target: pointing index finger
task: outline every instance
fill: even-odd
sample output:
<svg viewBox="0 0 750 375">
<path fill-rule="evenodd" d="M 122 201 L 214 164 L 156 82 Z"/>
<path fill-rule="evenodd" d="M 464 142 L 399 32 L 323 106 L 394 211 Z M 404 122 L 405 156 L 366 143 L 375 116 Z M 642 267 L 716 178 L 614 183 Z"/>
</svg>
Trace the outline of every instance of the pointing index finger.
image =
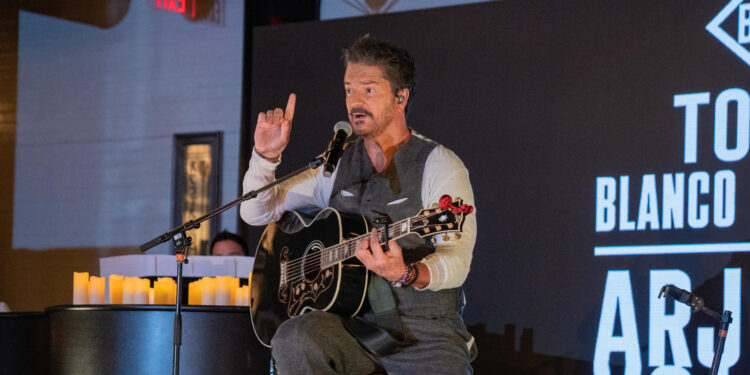
<svg viewBox="0 0 750 375">
<path fill-rule="evenodd" d="M 288 101 L 286 107 L 284 118 L 287 120 L 292 121 L 294 114 L 296 102 L 296 96 L 294 93 L 290 93 Z"/>
</svg>

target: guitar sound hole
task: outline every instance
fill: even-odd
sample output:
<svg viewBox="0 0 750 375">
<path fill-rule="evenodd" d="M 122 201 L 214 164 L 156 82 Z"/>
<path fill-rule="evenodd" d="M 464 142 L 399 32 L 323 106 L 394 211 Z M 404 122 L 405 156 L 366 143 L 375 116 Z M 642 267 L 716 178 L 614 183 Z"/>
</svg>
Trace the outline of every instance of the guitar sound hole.
<svg viewBox="0 0 750 375">
<path fill-rule="evenodd" d="M 308 247 L 305 253 L 304 259 L 302 263 L 302 271 L 303 277 L 306 282 L 314 282 L 317 278 L 320 272 L 321 266 L 321 260 L 320 255 L 321 247 L 316 245 L 312 245 Z"/>
</svg>

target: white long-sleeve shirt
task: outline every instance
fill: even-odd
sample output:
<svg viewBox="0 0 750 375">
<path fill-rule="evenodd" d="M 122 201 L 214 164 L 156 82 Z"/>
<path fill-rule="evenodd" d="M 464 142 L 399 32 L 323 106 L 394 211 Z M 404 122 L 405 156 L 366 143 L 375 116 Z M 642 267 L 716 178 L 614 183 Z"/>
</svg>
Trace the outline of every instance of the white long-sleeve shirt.
<svg viewBox="0 0 750 375">
<path fill-rule="evenodd" d="M 285 211 L 307 208 L 324 208 L 328 206 L 338 169 L 331 177 L 324 177 L 320 168 L 316 170 L 310 170 L 275 187 L 259 194 L 256 198 L 242 203 L 240 209 L 241 218 L 250 225 L 265 225 L 278 220 Z M 463 284 L 468 274 L 472 257 L 472 253 L 476 238 L 476 213 L 466 215 L 460 239 L 452 238 L 448 241 L 443 241 L 438 235 L 434 252 L 420 261 L 429 269 L 430 282 L 424 289 L 436 290 L 457 287 Z M 426 208 L 437 202 L 443 194 L 462 198 L 466 204 L 474 205 L 474 198 L 467 170 L 461 160 L 450 150 L 438 144 L 429 155 L 425 165 L 421 188 L 422 206 Z M 275 177 L 275 170 L 280 162 L 270 162 L 259 155 L 253 150 L 248 169 L 243 179 L 243 193 L 259 188 L 273 181 Z M 421 136 L 413 132 L 412 136 Z"/>
</svg>

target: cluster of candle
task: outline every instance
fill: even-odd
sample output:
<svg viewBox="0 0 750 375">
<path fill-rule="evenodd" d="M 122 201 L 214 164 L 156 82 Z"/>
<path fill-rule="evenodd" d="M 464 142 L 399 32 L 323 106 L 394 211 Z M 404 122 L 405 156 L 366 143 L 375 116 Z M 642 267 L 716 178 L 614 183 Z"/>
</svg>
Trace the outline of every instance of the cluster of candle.
<svg viewBox="0 0 750 375">
<path fill-rule="evenodd" d="M 239 278 L 227 276 L 219 276 L 215 277 L 205 277 L 189 284 L 188 301 L 188 305 L 224 305 L 249 306 L 249 300 L 250 292 L 249 285 L 245 286 L 239 286 Z M 250 274 L 248 280 L 251 280 Z"/>
<path fill-rule="evenodd" d="M 73 304 L 171 304 L 175 304 L 176 294 L 176 281 L 170 277 L 159 277 L 151 286 L 151 280 L 137 277 L 126 277 L 119 275 L 110 275 L 108 281 L 108 296 L 105 303 L 105 277 L 89 276 L 89 272 L 74 272 Z M 205 277 L 189 284 L 188 305 L 226 305 L 249 306 L 249 286 L 239 286 L 239 278 L 223 276 Z"/>
<path fill-rule="evenodd" d="M 90 278 L 88 272 L 74 272 L 73 304 L 104 304 L 105 279 L 103 277 L 91 276 Z"/>
</svg>

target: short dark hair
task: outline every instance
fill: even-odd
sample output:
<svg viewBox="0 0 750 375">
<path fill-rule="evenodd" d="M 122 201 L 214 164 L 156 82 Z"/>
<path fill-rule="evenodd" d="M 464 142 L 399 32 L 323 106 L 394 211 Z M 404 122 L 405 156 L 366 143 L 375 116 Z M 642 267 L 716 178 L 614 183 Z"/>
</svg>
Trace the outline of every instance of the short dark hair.
<svg viewBox="0 0 750 375">
<path fill-rule="evenodd" d="M 221 241 L 230 240 L 240 245 L 245 256 L 249 255 L 248 247 L 246 241 L 240 236 L 234 233 L 229 232 L 225 230 L 216 235 L 211 242 L 210 247 L 211 254 L 213 254 L 213 248 L 215 243 Z"/>
<path fill-rule="evenodd" d="M 408 89 L 410 98 L 413 98 L 416 84 L 416 69 L 414 58 L 404 49 L 396 46 L 387 42 L 381 41 L 367 34 L 363 34 L 351 46 L 347 47 L 342 50 L 342 56 L 344 61 L 347 65 L 353 63 L 379 67 L 383 70 L 385 77 L 389 82 L 392 88 L 394 96 L 402 89 Z M 407 105 L 407 109 L 411 101 L 410 99 Z"/>
</svg>

